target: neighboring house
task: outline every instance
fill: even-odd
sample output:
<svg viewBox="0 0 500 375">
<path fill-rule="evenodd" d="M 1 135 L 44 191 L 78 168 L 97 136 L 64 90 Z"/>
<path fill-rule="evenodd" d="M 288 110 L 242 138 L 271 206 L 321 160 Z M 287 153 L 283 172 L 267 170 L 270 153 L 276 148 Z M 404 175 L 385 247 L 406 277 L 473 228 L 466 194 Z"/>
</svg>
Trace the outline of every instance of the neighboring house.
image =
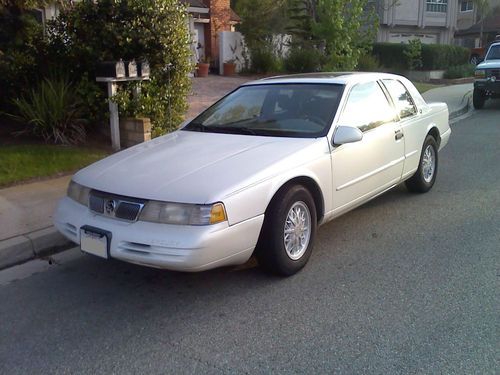
<svg viewBox="0 0 500 375">
<path fill-rule="evenodd" d="M 377 42 L 405 43 L 412 39 L 420 39 L 422 43 L 431 44 L 451 44 L 453 40 L 457 24 L 459 0 L 377 0 L 375 2 L 381 22 L 377 38 Z"/>
<path fill-rule="evenodd" d="M 457 20 L 457 31 L 465 30 L 470 28 L 480 20 L 481 16 L 478 11 L 477 7 L 475 5 L 475 1 L 471 0 L 459 0 L 459 12 Z M 489 5 L 490 11 L 500 6 L 500 0 L 489 0 Z"/>
<path fill-rule="evenodd" d="M 490 9 L 489 13 L 485 18 L 483 22 L 481 22 L 481 14 L 479 14 L 478 10 L 473 1 L 460 1 L 461 5 L 460 10 L 455 37 L 456 44 L 469 48 L 479 47 L 482 45 L 486 45 L 494 39 L 496 35 L 500 34 L 500 0 L 490 0 Z M 480 42 L 481 27 L 481 23 L 483 23 L 483 43 Z"/>
<path fill-rule="evenodd" d="M 412 39 L 419 38 L 423 43 L 432 44 L 457 44 L 470 48 L 479 46 L 480 25 L 478 22 L 481 17 L 473 0 L 376 0 L 371 2 L 375 5 L 381 21 L 377 38 L 377 42 L 405 43 Z M 500 13 L 495 13 L 486 17 L 484 24 L 485 42 L 493 39 L 495 35 L 500 33 Z M 489 0 L 490 9 L 500 8 L 500 0 Z"/>
</svg>

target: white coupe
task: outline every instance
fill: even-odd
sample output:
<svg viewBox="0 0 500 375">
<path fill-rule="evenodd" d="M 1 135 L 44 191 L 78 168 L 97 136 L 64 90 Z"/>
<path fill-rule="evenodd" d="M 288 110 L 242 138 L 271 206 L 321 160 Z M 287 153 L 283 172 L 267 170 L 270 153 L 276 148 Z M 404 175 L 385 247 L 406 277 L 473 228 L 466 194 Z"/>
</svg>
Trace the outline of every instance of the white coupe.
<svg viewBox="0 0 500 375">
<path fill-rule="evenodd" d="M 69 184 L 67 196 L 59 202 L 55 215 L 55 225 L 65 236 L 81 246 L 82 251 L 105 258 L 114 258 L 141 265 L 183 271 L 200 271 L 222 266 L 243 264 L 255 253 L 260 265 L 269 271 L 283 275 L 292 275 L 304 266 L 311 255 L 317 227 L 385 192 L 404 181 L 409 191 L 422 193 L 432 189 L 438 170 L 438 153 L 447 143 L 451 134 L 447 105 L 442 103 L 427 104 L 410 81 L 401 76 L 375 73 L 322 73 L 264 79 L 242 85 L 175 132 L 110 156 L 78 172 Z"/>
</svg>

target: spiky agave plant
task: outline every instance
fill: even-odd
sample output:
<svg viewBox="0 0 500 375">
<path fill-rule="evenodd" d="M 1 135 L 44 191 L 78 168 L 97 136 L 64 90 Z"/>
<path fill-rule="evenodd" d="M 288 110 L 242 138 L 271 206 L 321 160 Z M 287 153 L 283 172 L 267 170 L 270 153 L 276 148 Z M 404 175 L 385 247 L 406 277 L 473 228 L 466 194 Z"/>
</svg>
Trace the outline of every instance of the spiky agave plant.
<svg viewBox="0 0 500 375">
<path fill-rule="evenodd" d="M 85 141 L 86 135 L 84 124 L 82 117 L 83 104 L 67 77 L 63 76 L 46 78 L 41 81 L 36 88 L 31 90 L 29 94 L 13 100 L 13 102 L 17 110 L 17 114 L 12 114 L 11 116 L 26 123 L 31 126 L 29 130 L 35 134 L 41 136 L 46 142 L 50 142 L 66 144 L 77 144 Z"/>
</svg>

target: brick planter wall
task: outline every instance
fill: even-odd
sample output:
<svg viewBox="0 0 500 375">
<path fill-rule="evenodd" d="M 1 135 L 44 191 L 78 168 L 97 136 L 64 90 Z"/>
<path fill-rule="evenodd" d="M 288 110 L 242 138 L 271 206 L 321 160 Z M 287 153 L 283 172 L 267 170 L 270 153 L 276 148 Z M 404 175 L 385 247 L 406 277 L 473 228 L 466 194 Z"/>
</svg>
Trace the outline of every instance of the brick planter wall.
<svg viewBox="0 0 500 375">
<path fill-rule="evenodd" d="M 146 141 L 151 140 L 151 122 L 149 118 L 124 118 L 120 120 L 120 131 L 121 147 L 130 147 Z"/>
</svg>

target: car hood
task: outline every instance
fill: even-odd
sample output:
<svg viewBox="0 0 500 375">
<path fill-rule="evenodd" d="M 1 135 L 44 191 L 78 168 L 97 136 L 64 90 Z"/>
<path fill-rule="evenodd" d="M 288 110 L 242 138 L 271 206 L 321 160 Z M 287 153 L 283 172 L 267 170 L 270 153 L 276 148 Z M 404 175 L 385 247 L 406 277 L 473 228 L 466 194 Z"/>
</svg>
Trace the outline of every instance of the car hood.
<svg viewBox="0 0 500 375">
<path fill-rule="evenodd" d="M 170 134 L 120 152 L 95 163 L 77 173 L 73 178 L 76 183 L 101 191 L 137 198 L 189 203 L 211 203 L 221 200 L 228 195 L 286 170 L 296 163 L 302 164 L 309 158 L 315 158 L 314 153 L 306 150 L 321 141 L 314 139 L 269 137 L 184 131 L 177 131 Z M 293 155 L 300 159 L 291 164 L 284 161 Z"/>
<path fill-rule="evenodd" d="M 500 68 L 500 60 L 489 60 L 483 62 L 478 65 L 477 65 L 476 69 L 496 69 Z"/>
</svg>

